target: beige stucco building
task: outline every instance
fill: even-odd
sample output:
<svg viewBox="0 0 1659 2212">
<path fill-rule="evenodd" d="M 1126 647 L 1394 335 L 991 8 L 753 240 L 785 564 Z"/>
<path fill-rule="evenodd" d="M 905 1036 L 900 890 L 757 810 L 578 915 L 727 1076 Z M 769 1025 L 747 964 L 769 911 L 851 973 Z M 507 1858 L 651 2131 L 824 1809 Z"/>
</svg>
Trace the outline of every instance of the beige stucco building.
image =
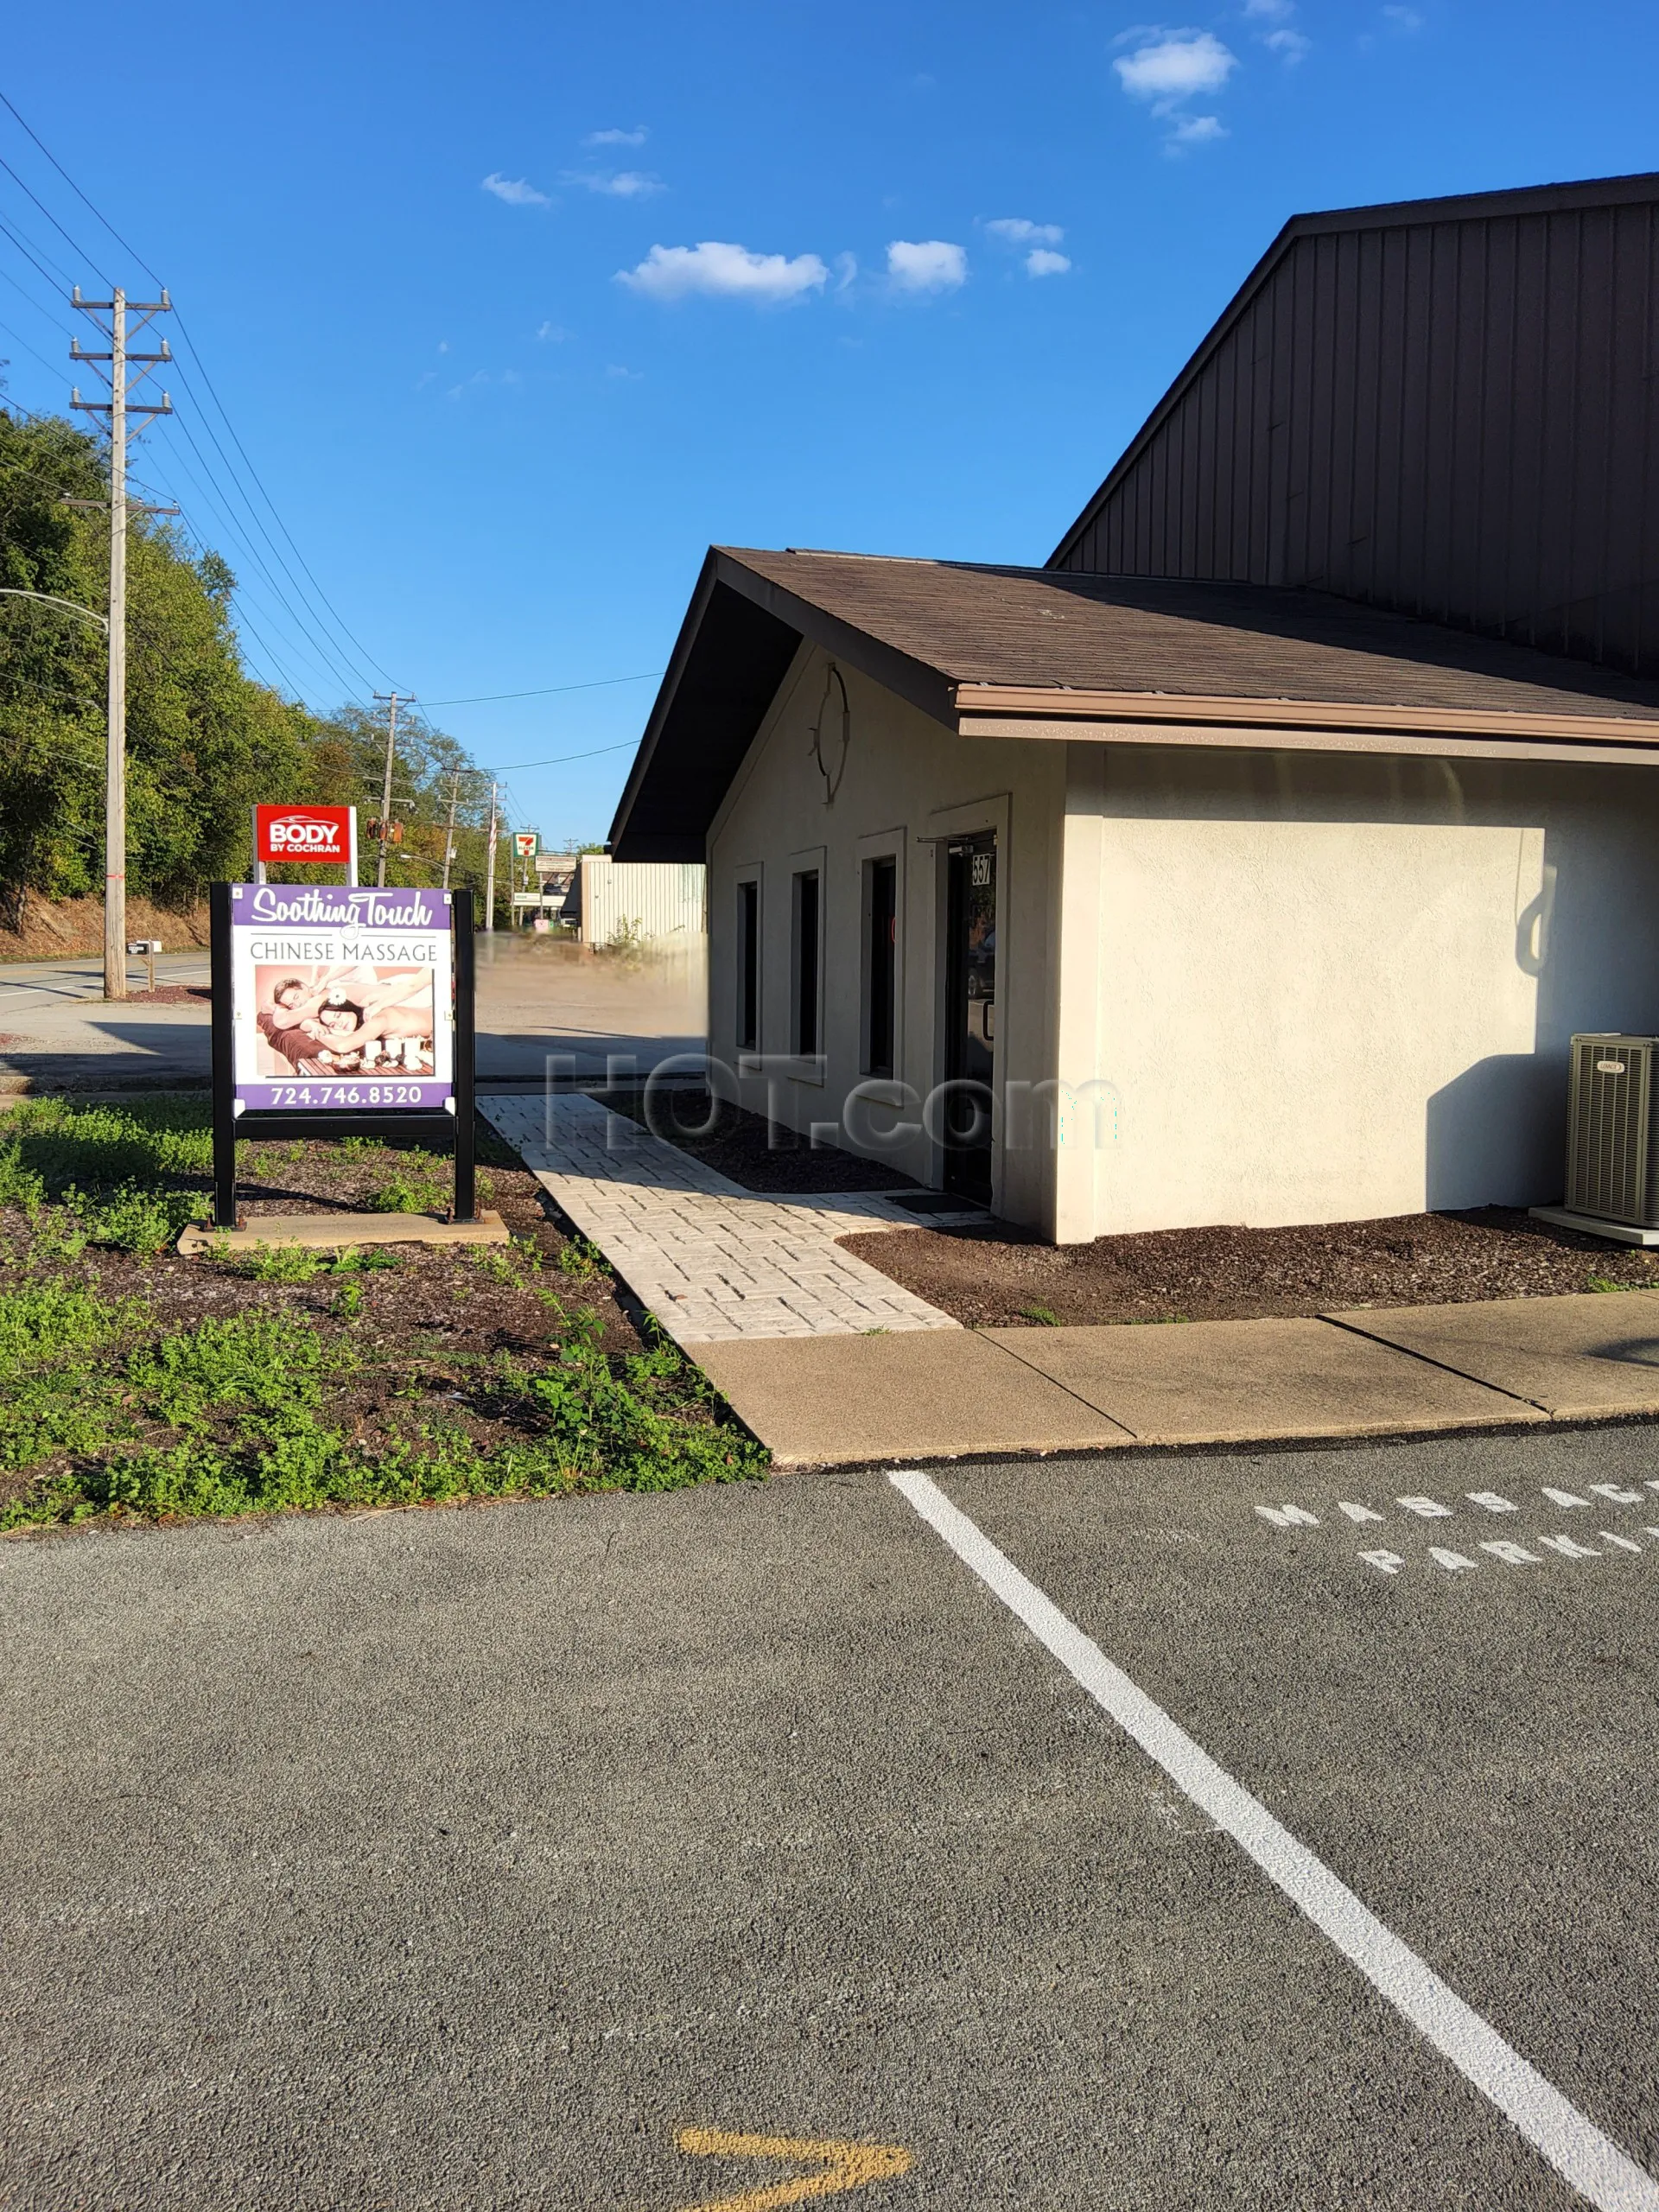
<svg viewBox="0 0 1659 2212">
<path fill-rule="evenodd" d="M 1308 1223 L 1554 1198 L 1560 1193 L 1567 1038 L 1577 1030 L 1659 1030 L 1659 690 L 1636 650 L 1621 669 L 1565 634 L 1549 652 L 1458 610 L 1433 622 L 1399 611 L 1400 588 L 1325 590 L 1249 540 L 1166 577 L 1103 567 L 1111 518 L 1178 402 L 1273 276 L 1271 255 L 1048 566 L 1039 569 L 717 549 L 709 555 L 615 823 L 618 857 L 707 861 L 710 939 L 709 1049 L 747 1105 L 963 1194 L 1058 1240 L 1214 1223 Z M 1352 223 L 1428 219 L 1384 209 Z"/>
</svg>

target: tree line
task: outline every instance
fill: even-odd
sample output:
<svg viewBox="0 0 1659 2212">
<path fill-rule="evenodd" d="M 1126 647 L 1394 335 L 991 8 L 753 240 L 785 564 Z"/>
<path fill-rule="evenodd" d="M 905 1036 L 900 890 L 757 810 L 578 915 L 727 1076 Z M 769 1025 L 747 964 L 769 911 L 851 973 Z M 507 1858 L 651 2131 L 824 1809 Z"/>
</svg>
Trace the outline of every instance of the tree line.
<svg viewBox="0 0 1659 2212">
<path fill-rule="evenodd" d="M 357 804 L 364 861 L 373 861 L 366 826 L 378 814 L 385 730 L 380 717 L 357 705 L 316 715 L 249 674 L 243 659 L 233 612 L 234 575 L 217 552 L 195 550 L 166 518 L 133 516 L 129 539 L 127 729 L 130 890 L 171 909 L 193 906 L 213 880 L 245 878 L 250 868 L 250 812 L 255 802 Z M 102 893 L 106 645 L 100 630 L 66 612 L 24 599 L 0 596 L 0 925 L 17 927 L 29 897 L 52 901 Z M 67 599 L 102 613 L 108 588 L 107 474 L 99 439 L 61 418 L 23 415 L 0 405 L 0 586 Z M 433 884 L 440 880 L 453 798 L 457 854 L 450 880 L 484 887 L 489 787 L 460 742 L 420 719 L 400 717 L 391 813 L 404 836 L 388 853 L 390 881 Z M 506 899 L 510 871 L 505 855 L 498 861 L 497 901 Z"/>
</svg>

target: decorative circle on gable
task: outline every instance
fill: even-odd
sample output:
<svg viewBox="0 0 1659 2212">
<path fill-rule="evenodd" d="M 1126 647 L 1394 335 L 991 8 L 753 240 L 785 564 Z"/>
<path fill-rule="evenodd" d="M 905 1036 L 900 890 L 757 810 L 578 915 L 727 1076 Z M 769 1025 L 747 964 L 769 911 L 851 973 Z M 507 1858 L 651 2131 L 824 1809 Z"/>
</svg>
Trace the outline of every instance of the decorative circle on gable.
<svg viewBox="0 0 1659 2212">
<path fill-rule="evenodd" d="M 825 785 L 825 804 L 833 804 L 845 771 L 850 743 L 850 709 L 846 685 L 838 668 L 832 661 L 828 666 L 823 698 L 810 734 L 810 751 Z"/>
</svg>

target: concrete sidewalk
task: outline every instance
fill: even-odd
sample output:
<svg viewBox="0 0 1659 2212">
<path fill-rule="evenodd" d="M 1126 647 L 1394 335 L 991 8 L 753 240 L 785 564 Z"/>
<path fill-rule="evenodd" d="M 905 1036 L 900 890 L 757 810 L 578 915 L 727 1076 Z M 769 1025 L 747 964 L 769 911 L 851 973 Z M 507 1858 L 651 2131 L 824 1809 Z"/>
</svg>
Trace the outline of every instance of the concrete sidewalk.
<svg viewBox="0 0 1659 2212">
<path fill-rule="evenodd" d="M 695 1347 L 697 1360 L 740 1416 L 785 1467 L 938 1459 L 997 1452 L 1325 1440 L 1659 1414 L 1659 1291 L 1333 1314 L 1316 1319 L 1118 1326 L 1001 1329 L 925 1335 L 712 1343 Z"/>
<path fill-rule="evenodd" d="M 1547 1424 L 1552 1421 L 1659 1414 L 1659 1290 L 1326 1315 L 1317 1319 L 1118 1326 L 997 1329 L 941 1335 L 708 1344 L 695 1357 L 737 1413 L 785 1467 L 937 1459 L 984 1453 L 1320 1440 Z"/>
</svg>

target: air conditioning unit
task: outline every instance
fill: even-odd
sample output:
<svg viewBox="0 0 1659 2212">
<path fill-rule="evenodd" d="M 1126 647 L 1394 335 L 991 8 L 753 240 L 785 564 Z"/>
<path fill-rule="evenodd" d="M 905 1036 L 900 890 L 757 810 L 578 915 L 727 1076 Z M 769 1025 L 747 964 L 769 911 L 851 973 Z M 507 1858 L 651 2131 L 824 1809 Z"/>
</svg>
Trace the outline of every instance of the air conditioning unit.
<svg viewBox="0 0 1659 2212">
<path fill-rule="evenodd" d="M 1573 1036 L 1571 1042 L 1566 1208 L 1573 1212 L 1639 1228 L 1659 1229 L 1659 1037 L 1606 1034 Z"/>
</svg>

